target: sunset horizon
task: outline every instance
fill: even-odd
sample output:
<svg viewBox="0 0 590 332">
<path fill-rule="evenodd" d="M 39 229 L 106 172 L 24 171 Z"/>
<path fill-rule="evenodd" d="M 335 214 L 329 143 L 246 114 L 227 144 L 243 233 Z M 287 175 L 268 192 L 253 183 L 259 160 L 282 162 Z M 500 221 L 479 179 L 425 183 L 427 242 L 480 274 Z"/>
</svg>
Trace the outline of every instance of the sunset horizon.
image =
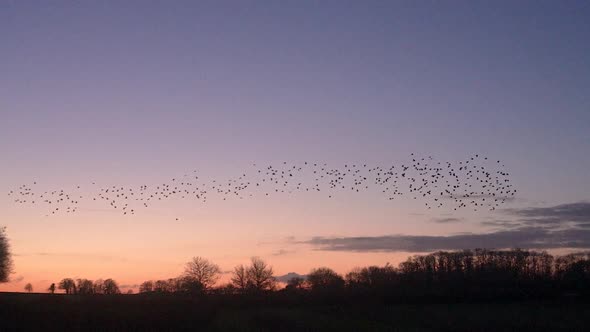
<svg viewBox="0 0 590 332">
<path fill-rule="evenodd" d="M 548 286 L 535 284 L 541 278 L 566 295 L 588 280 L 590 252 L 590 42 L 590 6 L 585 1 L 439 1 L 50 1 L 8 1 L 0 2 L 0 200 L 0 271 L 0 293 L 67 293 L 58 285 L 66 278 L 100 288 L 110 278 L 121 292 L 138 294 L 145 281 L 175 280 L 174 293 L 270 291 L 269 303 L 307 299 L 287 292 L 292 288 L 309 291 L 320 287 L 304 277 L 323 273 L 334 280 L 336 289 L 356 292 L 357 273 L 382 273 L 388 286 L 379 292 L 397 300 L 416 295 L 394 293 L 397 286 L 423 282 L 447 282 L 440 292 L 490 300 L 468 286 L 488 280 L 515 280 L 534 288 L 517 294 L 549 294 Z M 186 271 L 195 258 L 206 260 L 216 282 L 206 284 Z M 504 256 L 537 272 L 505 276 Z M 239 285 L 239 267 L 267 276 L 267 280 Z M 489 250 L 494 258 L 488 265 L 475 249 Z M 538 272 L 538 258 L 551 273 Z M 301 276 L 300 284 L 288 284 L 294 275 Z M 457 291 L 459 274 L 467 286 Z M 333 301 L 345 305 L 352 294 Z M 459 268 L 444 267 L 452 257 Z M 415 286 L 426 293 L 437 287 Z M 246 303 L 246 297 L 228 303 Z M 259 272 L 254 261 L 264 265 Z"/>
</svg>

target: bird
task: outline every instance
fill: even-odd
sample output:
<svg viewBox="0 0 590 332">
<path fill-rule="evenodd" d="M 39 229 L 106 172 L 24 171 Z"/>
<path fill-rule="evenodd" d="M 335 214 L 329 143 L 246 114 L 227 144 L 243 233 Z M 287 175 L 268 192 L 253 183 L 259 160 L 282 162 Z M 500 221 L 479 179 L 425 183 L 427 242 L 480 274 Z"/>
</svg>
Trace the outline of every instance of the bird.
<svg viewBox="0 0 590 332">
<path fill-rule="evenodd" d="M 345 191 L 359 194 L 373 190 L 389 201 L 405 196 L 421 200 L 428 209 L 450 206 L 454 211 L 470 207 L 478 208 L 485 207 L 494 210 L 518 193 L 510 181 L 510 174 L 500 160 L 492 164 L 487 163 L 488 158 L 477 153 L 456 162 L 437 160 L 432 155 L 422 156 L 412 152 L 408 161 L 399 164 L 375 165 L 365 162 L 344 163 L 340 166 L 306 160 L 300 163 L 283 161 L 277 165 L 258 166 L 262 163 L 254 163 L 250 169 L 222 179 L 216 179 L 186 174 L 182 177 L 172 177 L 170 181 L 155 185 L 142 184 L 138 187 L 118 184 L 96 188 L 96 181 L 91 182 L 93 187 L 83 196 L 77 192 L 84 189 L 80 184 L 74 185 L 74 191 L 63 188 L 42 192 L 35 192 L 36 180 L 9 191 L 8 195 L 14 197 L 14 202 L 23 205 L 47 204 L 52 206 L 51 215 L 63 212 L 75 213 L 87 197 L 96 203 L 105 202 L 111 207 L 126 216 L 134 216 L 137 209 L 150 207 L 150 202 L 176 199 L 180 200 L 193 199 L 205 203 L 211 198 L 220 197 L 222 201 L 276 195 L 292 195 L 298 193 L 325 195 L 330 199 Z"/>
</svg>

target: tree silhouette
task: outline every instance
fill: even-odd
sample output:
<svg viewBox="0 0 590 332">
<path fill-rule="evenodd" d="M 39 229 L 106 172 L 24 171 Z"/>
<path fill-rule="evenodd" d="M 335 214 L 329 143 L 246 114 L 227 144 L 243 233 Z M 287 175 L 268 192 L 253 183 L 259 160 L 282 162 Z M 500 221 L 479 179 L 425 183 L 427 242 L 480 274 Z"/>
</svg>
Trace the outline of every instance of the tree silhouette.
<svg viewBox="0 0 590 332">
<path fill-rule="evenodd" d="M 191 261 L 187 263 L 185 269 L 184 274 L 185 282 L 192 282 L 193 287 L 197 283 L 201 284 L 203 289 L 209 289 L 216 283 L 220 276 L 221 272 L 220 268 L 215 264 L 204 258 L 200 257 L 194 257 Z"/>
<path fill-rule="evenodd" d="M 247 272 L 246 274 L 247 268 L 243 265 L 239 265 L 235 267 L 234 266 L 234 270 L 232 273 L 233 275 L 231 279 L 232 284 L 236 289 L 240 291 L 244 291 L 247 289 L 248 285 Z"/>
<path fill-rule="evenodd" d="M 169 285 L 168 281 L 164 280 L 157 280 L 156 282 L 155 280 L 153 291 L 156 292 L 161 293 L 170 292 L 171 287 Z"/>
<path fill-rule="evenodd" d="M 8 241 L 5 234 L 5 228 L 0 228 L 0 283 L 7 282 L 9 278 L 9 276 L 12 271 L 12 261 L 10 253 L 10 249 Z"/>
<path fill-rule="evenodd" d="M 360 296 L 386 300 L 409 297 L 428 298 L 444 297 L 455 298 L 460 297 L 485 299 L 507 297 L 531 297 L 552 296 L 569 293 L 590 295 L 590 253 L 577 253 L 554 257 L 545 252 L 528 251 L 519 249 L 507 250 L 476 249 L 457 251 L 441 251 L 428 254 L 411 256 L 405 261 L 394 267 L 388 263 L 384 266 L 370 266 L 354 269 L 343 277 L 330 268 L 322 267 L 312 270 L 307 276 L 307 280 L 297 277 L 290 279 L 287 283 L 284 294 L 298 298 L 310 298 L 322 301 L 341 299 L 341 295 Z M 239 265 L 234 267 L 231 283 L 208 289 L 211 294 L 248 294 L 276 290 L 276 280 L 273 276 L 273 269 L 266 262 L 254 256 L 249 265 Z M 184 272 L 180 277 L 154 281 L 146 281 L 138 288 L 141 293 L 151 292 L 172 293 L 202 293 L 206 288 L 194 277 L 190 277 Z M 309 290 L 315 293 L 310 297 L 297 296 Z"/>
<path fill-rule="evenodd" d="M 95 294 L 104 294 L 105 287 L 104 280 L 100 279 L 98 279 L 93 282 L 93 289 L 92 293 Z"/>
<path fill-rule="evenodd" d="M 60 281 L 58 285 L 58 288 L 63 290 L 68 294 L 75 294 L 77 293 L 77 289 L 76 284 L 74 280 L 70 278 L 65 278 Z"/>
<path fill-rule="evenodd" d="M 351 272 L 347 273 L 345 279 L 346 283 L 349 287 L 358 289 L 361 288 L 365 289 L 370 288 L 383 288 L 397 282 L 399 276 L 395 268 L 388 263 L 384 267 L 372 266 L 361 268 L 354 268 Z"/>
<path fill-rule="evenodd" d="M 305 285 L 305 279 L 300 277 L 294 277 L 290 279 L 289 279 L 286 286 L 286 289 L 291 290 L 297 290 L 304 289 Z"/>
<path fill-rule="evenodd" d="M 77 293 L 83 295 L 87 295 L 94 294 L 94 286 L 92 281 L 87 279 L 77 279 Z"/>
<path fill-rule="evenodd" d="M 140 293 L 144 293 L 153 292 L 154 290 L 154 282 L 152 281 L 145 281 L 140 285 L 139 290 Z"/>
<path fill-rule="evenodd" d="M 49 286 L 48 291 L 52 294 L 54 294 L 56 289 L 56 287 L 55 283 L 53 283 Z"/>
<path fill-rule="evenodd" d="M 326 267 L 319 267 L 321 268 L 314 269 L 309 273 L 307 277 L 307 281 L 311 289 L 315 291 L 322 290 L 328 290 L 333 291 L 341 289 L 345 284 L 344 280 L 341 276 L 331 269 Z"/>
<path fill-rule="evenodd" d="M 215 291 L 217 294 L 221 294 L 225 295 L 234 294 L 239 293 L 237 292 L 242 290 L 238 290 L 232 282 L 218 286 L 215 290 Z"/>
<path fill-rule="evenodd" d="M 198 279 L 185 276 L 181 276 L 174 281 L 176 281 L 175 286 L 174 292 L 177 292 L 191 294 L 200 294 L 210 288 L 206 288 Z"/>
<path fill-rule="evenodd" d="M 109 278 L 109 279 L 104 280 L 103 287 L 103 293 L 109 295 L 115 294 L 119 294 L 121 293 L 118 285 L 116 281 L 112 279 Z"/>
<path fill-rule="evenodd" d="M 31 293 L 33 291 L 33 287 L 31 283 L 27 283 L 24 288 L 26 292 L 27 291 L 29 293 Z"/>
<path fill-rule="evenodd" d="M 236 266 L 233 271 L 232 282 L 236 289 L 242 292 L 248 291 L 253 292 L 258 292 L 266 290 L 274 290 L 276 287 L 276 281 L 273 275 L 273 269 L 268 264 L 258 257 L 252 257 L 250 266 L 246 267 L 242 265 Z"/>
<path fill-rule="evenodd" d="M 266 262 L 256 256 L 251 259 L 251 265 L 246 269 L 247 285 L 248 289 L 255 291 L 274 290 L 276 286 L 276 281 L 273 275 L 273 271 L 272 267 L 268 266 Z"/>
<path fill-rule="evenodd" d="M 187 277 L 185 275 L 176 278 L 172 278 L 165 280 L 150 281 L 146 281 L 141 284 L 139 288 L 139 293 L 150 293 L 154 292 L 159 293 L 181 293 L 200 294 L 205 290 L 203 286 L 200 282 L 193 278 Z M 105 283 L 107 282 L 105 279 Z"/>
</svg>

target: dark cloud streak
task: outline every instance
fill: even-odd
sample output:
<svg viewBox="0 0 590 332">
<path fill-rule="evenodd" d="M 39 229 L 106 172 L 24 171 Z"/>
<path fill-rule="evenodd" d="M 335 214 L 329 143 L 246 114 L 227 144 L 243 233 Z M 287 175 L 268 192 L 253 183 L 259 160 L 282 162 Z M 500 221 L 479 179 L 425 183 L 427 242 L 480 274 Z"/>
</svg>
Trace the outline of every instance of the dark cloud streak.
<svg viewBox="0 0 590 332">
<path fill-rule="evenodd" d="M 439 223 L 452 223 L 461 222 L 464 220 L 460 218 L 449 217 L 447 218 L 438 218 L 432 219 L 432 222 Z"/>
<path fill-rule="evenodd" d="M 480 248 L 513 248 L 536 249 L 577 248 L 590 248 L 590 202 L 579 202 L 546 207 L 532 207 L 517 209 L 506 209 L 502 212 L 515 218 L 512 220 L 488 220 L 481 222 L 482 225 L 496 227 L 495 232 L 476 234 L 472 233 L 443 236 L 392 235 L 368 237 L 315 237 L 308 241 L 298 242 L 312 245 L 315 250 L 336 251 L 371 252 L 429 252 L 439 250 L 454 250 Z M 463 219 L 449 217 L 432 219 L 433 222 L 442 223 L 458 222 Z"/>
<path fill-rule="evenodd" d="M 583 225 L 590 223 L 590 202 L 578 202 L 574 203 L 564 204 L 547 207 L 533 207 L 517 209 L 507 209 L 503 210 L 504 213 L 516 217 L 518 221 L 524 225 L 533 226 L 540 225 L 556 227 Z"/>
<path fill-rule="evenodd" d="M 506 230 L 482 234 L 466 234 L 443 236 L 394 235 L 370 237 L 343 237 L 337 238 L 315 237 L 305 243 L 312 245 L 316 250 L 335 251 L 371 252 L 429 252 L 439 250 L 454 250 L 480 248 L 512 248 L 535 249 L 570 248 L 590 248 L 590 230 L 573 229 L 558 231 L 551 231 L 544 228 L 527 227 L 513 230 Z"/>
</svg>

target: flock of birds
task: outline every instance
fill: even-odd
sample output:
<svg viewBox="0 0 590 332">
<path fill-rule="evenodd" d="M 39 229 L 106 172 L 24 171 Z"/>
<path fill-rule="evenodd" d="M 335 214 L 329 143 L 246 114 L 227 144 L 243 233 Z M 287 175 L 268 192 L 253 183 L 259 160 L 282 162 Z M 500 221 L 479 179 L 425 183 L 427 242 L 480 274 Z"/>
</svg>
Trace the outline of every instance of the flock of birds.
<svg viewBox="0 0 590 332">
<path fill-rule="evenodd" d="M 192 199 L 204 202 L 216 195 L 224 200 L 300 192 L 323 192 L 328 199 L 344 191 L 359 193 L 373 190 L 390 200 L 403 196 L 408 196 L 412 199 L 421 200 L 428 209 L 449 206 L 456 210 L 469 208 L 494 210 L 502 204 L 513 198 L 516 192 L 502 163 L 498 160 L 493 161 L 477 154 L 455 163 L 436 161 L 430 156 L 420 158 L 411 153 L 409 161 L 403 164 L 383 167 L 354 163 L 334 168 L 325 163 L 310 162 L 292 163 L 284 162 L 278 165 L 258 166 L 254 164 L 252 170 L 226 180 L 202 179 L 196 171 L 160 184 L 135 187 L 116 185 L 101 188 L 92 182 L 93 189 L 89 192 L 77 185 L 74 191 L 69 192 L 63 189 L 40 192 L 36 191 L 37 182 L 21 185 L 18 189 L 9 191 L 8 195 L 14 198 L 16 204 L 45 204 L 50 207 L 47 216 L 63 213 L 76 213 L 83 200 L 103 202 L 124 215 L 134 215 L 139 208 L 147 208 L 155 202 L 176 198 L 181 199 Z M 73 193 L 81 191 L 86 194 Z"/>
</svg>

